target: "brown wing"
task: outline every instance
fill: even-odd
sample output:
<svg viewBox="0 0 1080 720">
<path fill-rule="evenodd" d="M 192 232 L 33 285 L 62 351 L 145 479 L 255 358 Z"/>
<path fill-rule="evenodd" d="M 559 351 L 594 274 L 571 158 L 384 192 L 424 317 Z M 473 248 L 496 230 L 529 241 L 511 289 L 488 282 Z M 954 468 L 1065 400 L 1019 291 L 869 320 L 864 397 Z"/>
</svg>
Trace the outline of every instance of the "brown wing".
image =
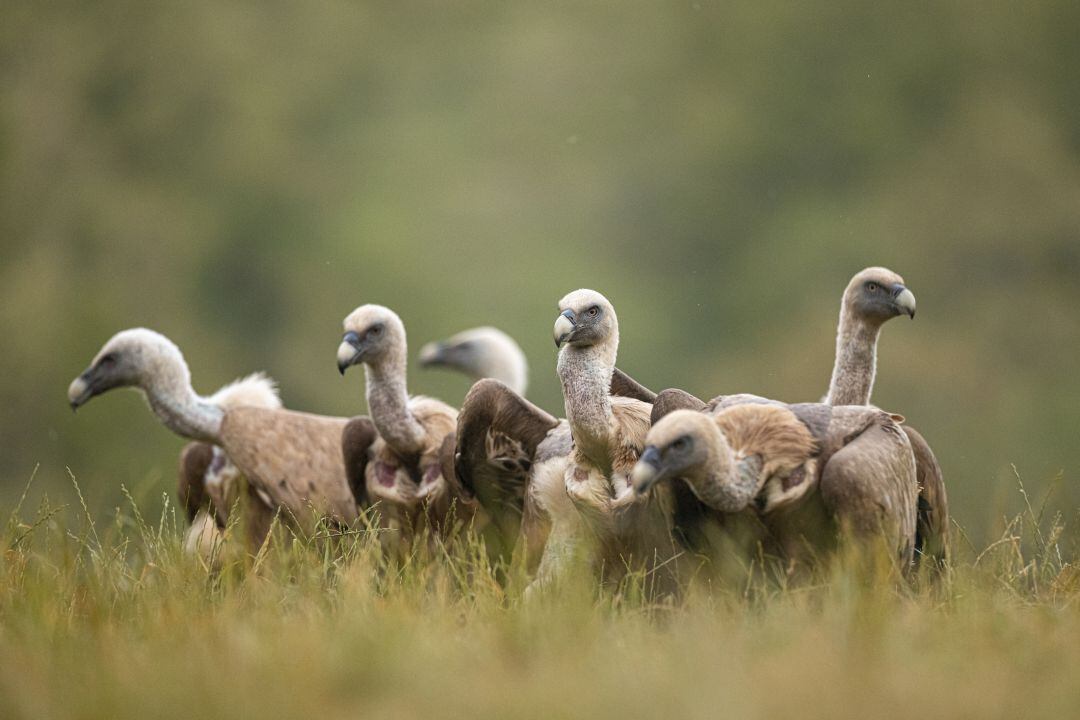
<svg viewBox="0 0 1080 720">
<path fill-rule="evenodd" d="M 639 400 L 650 404 L 654 402 L 657 396 L 656 393 L 642 385 L 625 373 L 616 367 L 613 372 L 610 388 L 610 394 L 616 396 L 620 396 Z"/>
<path fill-rule="evenodd" d="M 184 446 L 181 452 L 178 473 L 178 496 L 181 506 L 185 508 L 189 522 L 193 522 L 199 510 L 207 505 L 209 501 L 205 488 L 205 476 L 213 459 L 213 446 L 207 443 L 199 442 L 191 442 Z"/>
<path fill-rule="evenodd" d="M 888 414 L 874 410 L 866 410 L 874 415 L 870 423 L 856 435 L 847 434 L 836 442 L 844 444 L 826 461 L 819 483 L 822 502 L 839 524 L 861 536 L 870 537 L 880 533 L 897 551 L 902 561 L 911 562 L 915 540 L 917 490 L 913 455 L 907 436 Z M 848 427 L 841 427 L 837 435 L 845 434 Z M 846 419 L 840 417 L 838 425 L 847 425 Z"/>
<path fill-rule="evenodd" d="M 699 412 L 706 408 L 706 403 L 689 393 L 679 389 L 667 389 L 660 392 L 652 403 L 651 418 L 651 423 L 655 424 L 664 416 L 677 409 L 687 409 Z"/>
<path fill-rule="evenodd" d="M 465 399 L 458 417 L 455 458 L 455 475 L 462 488 L 475 497 L 497 527 L 507 555 L 518 538 L 529 472 L 535 460 L 539 446 L 559 423 L 555 418 L 515 393 L 499 381 L 484 378 L 473 385 Z"/>
<path fill-rule="evenodd" d="M 357 417 L 348 421 L 342 432 L 341 445 L 347 481 L 356 503 L 360 507 L 366 507 L 370 501 L 366 489 L 365 474 L 370 454 L 370 449 L 378 435 L 373 423 L 368 417 Z"/>
<path fill-rule="evenodd" d="M 911 444 L 915 460 L 916 474 L 919 490 L 915 548 L 917 561 L 925 557 L 938 566 L 947 560 L 949 520 L 947 495 L 940 466 L 933 452 L 921 434 L 910 426 L 902 425 Z"/>
<path fill-rule="evenodd" d="M 310 528 L 321 515 L 341 522 L 350 523 L 358 517 L 357 505 L 348 483 L 343 460 L 342 436 L 349 419 L 315 415 L 285 410 L 253 407 L 227 409 L 221 431 L 222 446 L 228 456 L 272 507 L 287 509 L 287 516 Z"/>
</svg>

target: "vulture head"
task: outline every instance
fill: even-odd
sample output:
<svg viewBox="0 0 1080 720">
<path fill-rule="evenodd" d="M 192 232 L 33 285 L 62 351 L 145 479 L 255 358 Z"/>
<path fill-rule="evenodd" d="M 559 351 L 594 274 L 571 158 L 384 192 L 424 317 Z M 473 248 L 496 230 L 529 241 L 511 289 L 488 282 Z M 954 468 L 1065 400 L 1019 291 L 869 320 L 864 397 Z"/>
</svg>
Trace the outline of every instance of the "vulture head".
<svg viewBox="0 0 1080 720">
<path fill-rule="evenodd" d="M 557 347 L 561 348 L 565 345 L 581 348 L 604 344 L 618 339 L 618 323 L 613 306 L 604 296 L 594 290 L 580 289 L 567 294 L 559 303 L 559 314 L 554 326 L 554 340 Z"/>
<path fill-rule="evenodd" d="M 900 315 L 906 315 L 914 319 L 916 308 L 915 296 L 905 285 L 901 276 L 885 268 L 879 267 L 871 267 L 861 271 L 854 276 L 845 291 L 843 301 L 844 309 L 854 316 L 876 325 Z"/>
<path fill-rule="evenodd" d="M 94 397 L 113 389 L 123 387 L 135 387 L 145 389 L 151 385 L 171 381 L 190 384 L 187 367 L 179 348 L 166 337 L 154 331 L 142 327 L 121 331 L 107 341 L 84 372 L 72 381 L 68 390 L 68 399 L 72 408 L 76 409 Z"/>
<path fill-rule="evenodd" d="M 631 483 L 638 494 L 643 494 L 657 483 L 667 479 L 684 479 L 699 498 L 709 506 L 725 512 L 737 512 L 747 507 L 753 500 L 759 489 L 761 458 L 755 455 L 740 460 L 736 458 L 727 440 L 712 417 L 697 411 L 681 409 L 670 412 L 651 427 L 646 437 L 644 449 L 630 476 Z"/>
<path fill-rule="evenodd" d="M 528 369 L 526 358 L 519 345 L 507 334 L 493 327 L 480 327 L 461 332 L 445 340 L 426 344 L 419 352 L 419 362 L 422 367 L 444 367 L 460 371 L 476 380 L 484 378 L 493 378 L 502 382 L 520 395 L 524 395 L 526 390 Z"/>
<path fill-rule="evenodd" d="M 387 362 L 404 362 L 405 358 L 406 336 L 404 326 L 398 315 L 388 308 L 379 305 L 369 304 L 359 307 L 347 316 L 343 322 L 344 334 L 337 352 L 337 366 L 343 376 L 348 367 L 362 363 L 371 366 L 381 365 Z"/>
</svg>

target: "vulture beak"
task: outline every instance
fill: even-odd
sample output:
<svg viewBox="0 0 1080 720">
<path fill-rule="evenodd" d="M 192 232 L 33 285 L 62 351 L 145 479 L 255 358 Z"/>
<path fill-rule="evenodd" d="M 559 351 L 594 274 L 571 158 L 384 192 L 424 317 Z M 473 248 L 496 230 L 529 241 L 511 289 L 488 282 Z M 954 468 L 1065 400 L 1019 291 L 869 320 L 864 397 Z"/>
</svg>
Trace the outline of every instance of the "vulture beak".
<svg viewBox="0 0 1080 720">
<path fill-rule="evenodd" d="M 556 320 L 553 335 L 556 347 L 559 348 L 572 337 L 577 326 L 574 312 L 568 309 L 562 312 Z"/>
<path fill-rule="evenodd" d="M 662 467 L 661 455 L 655 445 L 647 446 L 631 472 L 630 479 L 636 493 L 640 495 L 645 493 L 655 484 L 666 476 L 666 472 Z"/>
<path fill-rule="evenodd" d="M 914 319 L 916 310 L 916 300 L 914 294 L 902 284 L 896 284 L 893 289 L 895 303 L 900 312 L 906 314 L 912 319 Z"/>
<path fill-rule="evenodd" d="M 426 367 L 445 364 L 448 348 L 443 342 L 429 342 L 421 348 L 418 359 L 420 366 Z"/>
<path fill-rule="evenodd" d="M 92 368 L 88 368 L 85 372 L 72 381 L 68 389 L 68 397 L 69 403 L 73 411 L 75 411 L 89 400 L 96 394 L 91 380 Z"/>
<path fill-rule="evenodd" d="M 361 356 L 361 342 L 359 336 L 354 332 L 346 332 L 337 351 L 337 366 L 341 374 L 344 375 L 347 368 L 358 363 Z"/>
</svg>

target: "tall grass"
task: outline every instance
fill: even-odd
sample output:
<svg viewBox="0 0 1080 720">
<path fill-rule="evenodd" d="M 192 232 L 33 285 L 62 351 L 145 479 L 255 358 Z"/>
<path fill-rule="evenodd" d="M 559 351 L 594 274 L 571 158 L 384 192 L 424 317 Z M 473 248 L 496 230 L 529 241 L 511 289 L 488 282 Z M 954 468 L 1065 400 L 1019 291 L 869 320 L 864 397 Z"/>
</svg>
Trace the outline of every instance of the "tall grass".
<svg viewBox="0 0 1080 720">
<path fill-rule="evenodd" d="M 789 588 L 773 579 L 718 586 L 692 585 L 678 602 L 650 602 L 639 590 L 648 578 L 633 577 L 614 589 L 571 583 L 556 593 L 524 601 L 518 576 L 503 589 L 476 540 L 431 544 L 398 562 L 385 559 L 373 528 L 345 532 L 326 526 L 305 537 L 281 529 L 256 553 L 230 539 L 209 558 L 184 554 L 182 515 L 171 505 L 157 518 L 145 518 L 133 500 L 104 523 L 90 516 L 74 478 L 70 498 L 13 508 L 4 531 L 0 578 L 0 718 L 209 717 L 603 717 L 1076 717 L 1080 711 L 1080 580 L 1076 547 L 1063 547 L 1062 518 L 1042 516 L 1036 502 L 1006 523 L 998 541 L 977 549 L 957 533 L 952 564 L 939 576 L 898 581 L 886 572 L 868 575 L 836 569 L 826 578 Z"/>
</svg>

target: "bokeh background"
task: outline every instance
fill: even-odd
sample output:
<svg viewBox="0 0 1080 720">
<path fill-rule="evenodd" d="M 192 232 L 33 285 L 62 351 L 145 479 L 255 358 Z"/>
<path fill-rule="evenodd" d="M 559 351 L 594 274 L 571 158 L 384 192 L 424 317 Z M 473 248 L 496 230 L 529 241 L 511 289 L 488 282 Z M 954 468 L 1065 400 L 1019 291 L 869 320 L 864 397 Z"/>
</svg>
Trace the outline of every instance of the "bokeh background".
<svg viewBox="0 0 1080 720">
<path fill-rule="evenodd" d="M 1076 518 L 1080 469 L 1080 4 L 1075 2 L 817 3 L 706 2 L 517 3 L 429 2 L 15 2 L 0 8 L 0 509 L 8 508 L 39 464 L 33 491 L 73 499 L 69 466 L 94 512 L 106 513 L 122 502 L 122 484 L 151 507 L 172 491 L 179 440 L 158 424 L 133 392 L 112 394 L 71 415 L 65 388 L 112 332 L 140 324 L 163 331 L 182 347 L 203 393 L 257 368 L 278 378 L 289 407 L 330 414 L 363 413 L 362 373 L 340 379 L 333 364 L 343 316 L 358 304 L 375 301 L 397 309 L 407 324 L 413 357 L 422 343 L 477 324 L 496 324 L 520 340 L 532 364 L 532 399 L 561 414 L 550 332 L 559 296 L 584 285 L 610 296 L 622 322 L 621 366 L 654 389 L 678 385 L 703 396 L 745 390 L 795 401 L 817 400 L 828 385 L 840 293 L 851 275 L 865 265 L 884 264 L 902 273 L 920 302 L 917 321 L 895 320 L 884 328 L 875 400 L 921 428 L 944 465 L 955 517 L 977 541 L 989 536 L 1003 515 L 1021 507 L 1013 465 L 1035 500 Z M 458 404 L 469 384 L 458 376 L 415 369 L 410 388 Z"/>
</svg>

